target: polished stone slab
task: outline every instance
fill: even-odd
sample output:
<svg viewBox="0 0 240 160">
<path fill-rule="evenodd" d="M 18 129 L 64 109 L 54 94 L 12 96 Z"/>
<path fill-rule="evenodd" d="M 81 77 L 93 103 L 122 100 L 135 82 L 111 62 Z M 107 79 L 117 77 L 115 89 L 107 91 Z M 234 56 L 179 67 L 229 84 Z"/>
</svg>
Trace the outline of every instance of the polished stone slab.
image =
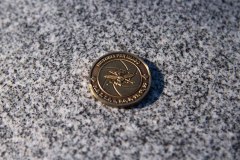
<svg viewBox="0 0 240 160">
<path fill-rule="evenodd" d="M 225 159 L 232 160 L 240 159 L 240 99 L 239 95 L 240 89 L 240 4 L 238 0 L 221 1 L 217 0 L 210 1 L 204 0 L 185 1 L 181 0 L 173 1 L 152 1 L 144 0 L 114 1 L 40 0 L 0 0 L 0 7 L 0 159 L 83 159 L 198 159 Z M 114 109 L 104 106 L 99 102 L 94 100 L 89 92 L 87 79 L 92 64 L 95 60 L 109 51 L 127 51 L 143 58 L 150 67 L 153 79 L 153 84 L 148 97 L 133 109 Z"/>
</svg>

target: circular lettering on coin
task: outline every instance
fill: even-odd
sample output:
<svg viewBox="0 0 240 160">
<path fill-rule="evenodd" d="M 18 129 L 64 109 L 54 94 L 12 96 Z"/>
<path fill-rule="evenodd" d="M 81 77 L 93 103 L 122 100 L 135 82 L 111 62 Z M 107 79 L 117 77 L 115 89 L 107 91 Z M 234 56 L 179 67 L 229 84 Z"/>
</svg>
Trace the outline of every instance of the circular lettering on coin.
<svg viewBox="0 0 240 160">
<path fill-rule="evenodd" d="M 130 106 L 137 103 L 144 98 L 149 90 L 151 83 L 151 75 L 148 67 L 144 61 L 132 54 L 123 52 L 113 52 L 103 56 L 95 62 L 91 70 L 90 75 L 90 89 L 94 97 L 106 104 L 115 107 L 123 107 Z"/>
</svg>

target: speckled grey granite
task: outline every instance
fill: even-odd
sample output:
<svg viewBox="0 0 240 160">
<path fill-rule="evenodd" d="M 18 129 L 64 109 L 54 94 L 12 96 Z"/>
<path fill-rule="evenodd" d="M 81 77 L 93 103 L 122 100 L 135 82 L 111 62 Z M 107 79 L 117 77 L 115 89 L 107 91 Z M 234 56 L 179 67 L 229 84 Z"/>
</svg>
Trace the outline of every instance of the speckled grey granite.
<svg viewBox="0 0 240 160">
<path fill-rule="evenodd" d="M 240 0 L 208 1 L 199 0 L 191 1 L 151 1 L 147 0 L 131 1 L 124 0 L 120 1 L 43 0 L 0 0 L 0 7 L 0 159 L 6 160 L 19 159 L 23 160 L 32 159 L 58 160 L 65 159 L 145 159 L 153 160 L 164 159 L 177 159 L 216 160 L 220 159 L 235 160 L 240 159 L 240 4 Z M 88 73 L 93 62 L 107 52 L 125 50 L 144 58 L 149 65 L 153 76 L 153 85 L 147 98 L 135 108 L 126 110 L 106 107 L 92 98 L 87 85 Z"/>
</svg>

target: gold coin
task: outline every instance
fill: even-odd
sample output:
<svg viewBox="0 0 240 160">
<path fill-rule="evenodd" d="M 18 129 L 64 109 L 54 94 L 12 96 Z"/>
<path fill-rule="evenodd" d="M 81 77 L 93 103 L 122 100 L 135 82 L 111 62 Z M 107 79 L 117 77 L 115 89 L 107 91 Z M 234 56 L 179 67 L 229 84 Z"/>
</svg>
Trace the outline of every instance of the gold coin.
<svg viewBox="0 0 240 160">
<path fill-rule="evenodd" d="M 151 75 L 149 69 L 147 65 L 144 61 L 132 54 L 123 52 L 113 52 L 103 56 L 96 61 L 93 66 L 90 73 L 90 88 L 91 92 L 94 96 L 96 98 L 106 104 L 115 107 L 124 107 L 131 106 L 137 103 L 144 98 L 149 90 L 151 83 Z"/>
</svg>

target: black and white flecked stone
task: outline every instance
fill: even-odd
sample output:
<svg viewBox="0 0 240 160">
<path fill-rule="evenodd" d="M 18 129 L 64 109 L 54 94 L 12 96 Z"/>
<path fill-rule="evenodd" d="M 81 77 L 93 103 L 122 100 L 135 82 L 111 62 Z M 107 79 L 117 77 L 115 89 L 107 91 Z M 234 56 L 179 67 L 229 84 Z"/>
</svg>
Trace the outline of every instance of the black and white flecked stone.
<svg viewBox="0 0 240 160">
<path fill-rule="evenodd" d="M 228 0 L 160 1 L 141 0 L 137 1 L 129 0 L 108 1 L 78 0 L 0 0 L 0 7 L 0 159 L 47 159 L 151 159 L 213 159 L 240 159 L 240 27 L 240 0 Z M 96 59 L 109 51 L 118 51 L 125 50 L 133 53 L 145 59 L 150 66 L 153 76 L 153 85 L 148 97 L 134 109 L 127 110 L 104 107 L 101 103 L 93 99 L 88 89 L 87 78 L 91 65 Z"/>
</svg>

